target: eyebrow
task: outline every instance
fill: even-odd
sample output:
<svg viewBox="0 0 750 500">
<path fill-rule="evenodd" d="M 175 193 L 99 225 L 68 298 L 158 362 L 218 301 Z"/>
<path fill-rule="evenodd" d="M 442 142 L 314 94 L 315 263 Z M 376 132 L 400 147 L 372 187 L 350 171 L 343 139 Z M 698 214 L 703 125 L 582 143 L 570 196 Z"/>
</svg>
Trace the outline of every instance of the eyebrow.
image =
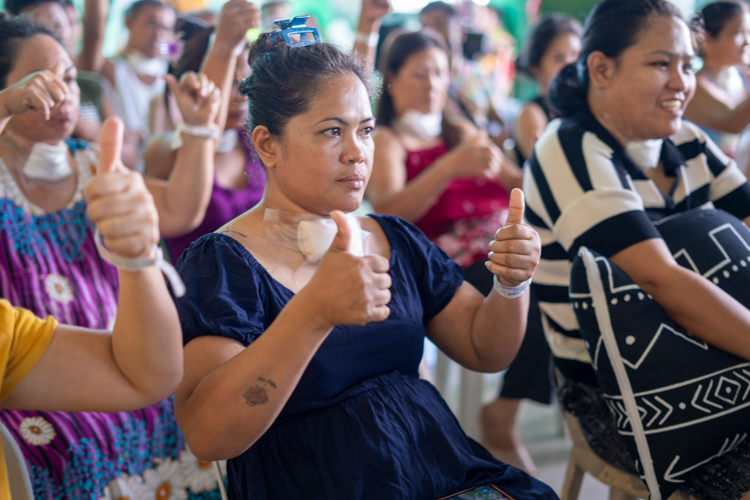
<svg viewBox="0 0 750 500">
<path fill-rule="evenodd" d="M 695 54 L 681 54 L 670 51 L 664 50 L 657 50 L 650 53 L 649 55 L 663 55 L 673 59 L 692 59 L 696 57 Z"/>
<path fill-rule="evenodd" d="M 321 120 L 315 124 L 315 125 L 328 121 L 334 121 L 339 122 L 345 125 L 349 125 L 349 122 L 348 122 L 342 118 L 338 117 L 331 117 Z M 376 121 L 375 117 L 367 117 L 359 122 L 360 125 L 370 121 Z"/>
</svg>

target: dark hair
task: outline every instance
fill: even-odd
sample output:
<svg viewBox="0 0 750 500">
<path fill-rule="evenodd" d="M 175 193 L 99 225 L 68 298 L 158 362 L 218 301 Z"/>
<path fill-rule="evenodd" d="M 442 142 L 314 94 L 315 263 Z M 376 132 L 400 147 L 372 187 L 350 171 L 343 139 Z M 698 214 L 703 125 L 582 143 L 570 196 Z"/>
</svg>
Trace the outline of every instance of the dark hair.
<svg viewBox="0 0 750 500">
<path fill-rule="evenodd" d="M 322 90 L 329 77 L 349 73 L 357 76 L 371 97 L 372 93 L 367 73 L 352 57 L 343 53 L 333 45 L 321 43 L 297 47 L 288 47 L 282 38 L 273 40 L 270 33 L 263 33 L 252 45 L 248 59 L 252 72 L 240 85 L 239 92 L 249 98 L 249 131 L 260 125 L 267 127 L 270 133 L 277 136 L 282 135 L 289 120 L 294 117 L 307 111 L 313 100 Z"/>
<path fill-rule="evenodd" d="M 30 8 L 34 8 L 49 3 L 59 3 L 64 9 L 65 3 L 60 0 L 6 0 L 4 4 L 6 10 L 13 15 L 20 15 L 24 11 Z"/>
<path fill-rule="evenodd" d="M 717 37 L 723 29 L 727 22 L 733 18 L 741 15 L 750 11 L 746 3 L 736 0 L 724 0 L 706 4 L 696 17 L 697 22 L 702 22 L 702 26 L 705 33 L 713 38 Z"/>
<path fill-rule="evenodd" d="M 410 56 L 433 47 L 443 51 L 447 50 L 442 40 L 428 31 L 423 31 L 403 33 L 395 38 L 390 47 L 386 56 L 384 68 L 385 71 L 386 85 L 378 103 L 377 116 L 377 125 L 390 126 L 395 118 L 395 110 L 393 104 L 393 100 L 387 89 L 388 80 L 388 74 L 396 75 L 406 63 Z"/>
<path fill-rule="evenodd" d="M 610 58 L 618 58 L 623 51 L 637 43 L 637 37 L 645 26 L 653 17 L 664 15 L 685 21 L 676 6 L 666 0 L 605 0 L 595 6 L 587 18 L 584 29 L 581 53 L 577 62 L 567 66 L 562 70 L 551 84 L 549 92 L 549 101 L 558 116 L 565 117 L 571 115 L 583 107 L 588 107 L 587 101 L 589 84 L 588 71 L 586 64 L 589 55 L 596 51 L 600 51 Z"/>
<path fill-rule="evenodd" d="M 539 21 L 532 29 L 526 41 L 526 47 L 524 51 L 518 59 L 516 65 L 518 69 L 528 72 L 533 68 L 538 67 L 542 59 L 552 43 L 558 37 L 565 34 L 571 34 L 581 37 L 583 29 L 580 23 L 574 18 L 564 14 L 556 13 L 542 15 Z"/>
<path fill-rule="evenodd" d="M 137 0 L 129 6 L 125 13 L 125 18 L 129 20 L 133 19 L 143 10 L 148 7 L 167 8 L 174 9 L 171 4 L 164 3 L 159 0 Z"/>
<path fill-rule="evenodd" d="M 24 17 L 14 18 L 0 19 L 0 89 L 5 89 L 8 74 L 12 71 L 18 51 L 23 41 L 37 35 L 45 35 L 49 36 L 60 43 L 57 37 L 48 29 Z"/>
<path fill-rule="evenodd" d="M 429 3 L 421 10 L 419 15 L 421 16 L 430 12 L 438 11 L 446 14 L 449 18 L 453 18 L 457 16 L 456 9 L 451 5 L 443 1 L 433 1 Z"/>
</svg>

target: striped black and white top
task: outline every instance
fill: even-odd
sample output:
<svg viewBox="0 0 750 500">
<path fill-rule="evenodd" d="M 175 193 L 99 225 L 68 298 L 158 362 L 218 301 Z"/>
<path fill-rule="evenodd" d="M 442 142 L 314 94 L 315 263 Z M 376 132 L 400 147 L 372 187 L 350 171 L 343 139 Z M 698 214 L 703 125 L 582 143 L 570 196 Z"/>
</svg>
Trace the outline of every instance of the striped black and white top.
<svg viewBox="0 0 750 500">
<path fill-rule="evenodd" d="M 573 259 L 582 245 L 608 257 L 644 240 L 661 237 L 652 223 L 670 215 L 694 208 L 720 208 L 742 219 L 750 216 L 750 185 L 732 160 L 725 156 L 700 128 L 683 120 L 680 131 L 664 141 L 660 157 L 666 174 L 677 178 L 669 196 L 665 195 L 644 174 L 610 133 L 585 109 L 572 117 L 553 121 L 536 144 L 534 152 L 526 167 L 524 185 L 527 202 L 526 221 L 541 235 L 542 257 L 534 276 L 533 286 L 540 304 L 545 333 L 557 365 L 566 377 L 595 385 L 596 379 L 567 293 Z"/>
</svg>

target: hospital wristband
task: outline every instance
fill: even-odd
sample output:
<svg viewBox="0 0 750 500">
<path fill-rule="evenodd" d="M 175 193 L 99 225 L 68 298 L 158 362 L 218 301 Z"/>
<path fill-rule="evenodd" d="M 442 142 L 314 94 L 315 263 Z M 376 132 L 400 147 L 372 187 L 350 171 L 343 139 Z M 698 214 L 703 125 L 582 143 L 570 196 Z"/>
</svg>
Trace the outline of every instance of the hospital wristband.
<svg viewBox="0 0 750 500">
<path fill-rule="evenodd" d="M 493 279 L 493 290 L 502 296 L 509 299 L 515 299 L 521 296 L 529 287 L 533 280 L 530 278 L 519 285 L 515 287 L 507 287 L 501 284 L 498 279 L 496 274 Z"/>
</svg>

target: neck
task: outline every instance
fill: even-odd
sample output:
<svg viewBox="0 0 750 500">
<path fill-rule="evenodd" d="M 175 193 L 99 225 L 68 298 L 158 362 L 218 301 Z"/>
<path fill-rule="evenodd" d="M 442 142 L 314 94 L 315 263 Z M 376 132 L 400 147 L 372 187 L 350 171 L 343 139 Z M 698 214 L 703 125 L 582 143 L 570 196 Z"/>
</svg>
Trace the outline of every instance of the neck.
<svg viewBox="0 0 750 500">
<path fill-rule="evenodd" d="M 273 183 L 269 184 L 267 183 L 265 192 L 263 198 L 255 210 L 259 211 L 261 218 L 266 209 L 272 209 L 284 212 L 290 212 L 302 215 L 311 215 L 319 217 L 329 217 L 328 213 L 321 214 L 308 209 L 298 204 L 291 200 L 277 189 Z M 268 174 L 267 179 L 271 176 Z"/>
<path fill-rule="evenodd" d="M 588 101 L 590 110 L 593 115 L 602 125 L 617 141 L 621 146 L 625 147 L 633 138 L 629 137 L 620 131 L 615 124 L 615 120 L 611 118 L 604 105 L 600 100 L 590 97 Z"/>
<path fill-rule="evenodd" d="M 14 170 L 20 170 L 23 166 L 28 158 L 36 141 L 30 139 L 22 136 L 10 130 L 6 129 L 0 136 L 0 155 L 5 162 L 8 168 Z"/>
</svg>

